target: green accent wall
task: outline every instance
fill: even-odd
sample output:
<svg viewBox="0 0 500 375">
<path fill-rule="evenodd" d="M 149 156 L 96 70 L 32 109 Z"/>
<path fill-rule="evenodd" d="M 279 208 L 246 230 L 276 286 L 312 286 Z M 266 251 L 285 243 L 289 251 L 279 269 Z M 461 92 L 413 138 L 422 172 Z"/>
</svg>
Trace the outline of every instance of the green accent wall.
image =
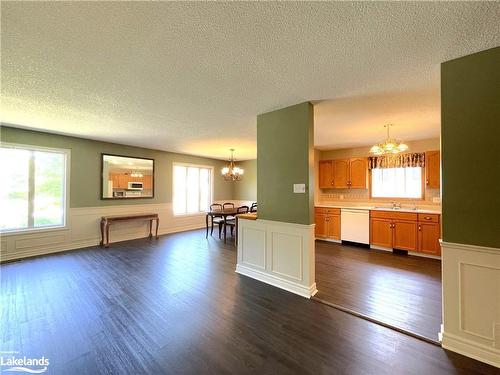
<svg viewBox="0 0 500 375">
<path fill-rule="evenodd" d="M 257 201 L 257 160 L 248 160 L 246 161 L 238 161 L 236 165 L 244 169 L 244 173 L 243 178 L 241 181 L 234 182 L 233 191 L 233 200 L 240 200 Z"/>
<path fill-rule="evenodd" d="M 498 47 L 443 63 L 441 67 L 442 155 L 442 183 L 443 241 L 500 248 L 500 162 L 499 151 L 500 129 L 500 47 Z"/>
<path fill-rule="evenodd" d="M 313 172 L 314 168 L 314 151 L 313 144 L 314 128 L 313 107 L 311 103 L 306 102 L 257 116 L 257 194 L 259 206 L 259 219 L 304 224 L 312 224 L 314 220 L 313 210 L 314 182 Z M 306 183 L 306 193 L 293 193 L 293 184 L 299 184 Z"/>
<path fill-rule="evenodd" d="M 214 167 L 214 200 L 232 199 L 234 183 L 225 181 L 220 175 L 220 169 L 227 164 L 227 161 L 212 159 L 124 145 L 96 141 L 74 137 L 65 136 L 4 126 L 1 127 L 0 138 L 2 142 L 14 143 L 66 149 L 71 149 L 70 188 L 70 207 L 90 207 L 116 205 L 123 205 L 161 203 L 168 203 L 172 201 L 172 168 L 173 162 L 189 163 L 212 166 Z M 100 200 L 101 186 L 101 153 L 106 153 L 137 157 L 153 158 L 155 162 L 155 197 L 152 199 Z"/>
</svg>

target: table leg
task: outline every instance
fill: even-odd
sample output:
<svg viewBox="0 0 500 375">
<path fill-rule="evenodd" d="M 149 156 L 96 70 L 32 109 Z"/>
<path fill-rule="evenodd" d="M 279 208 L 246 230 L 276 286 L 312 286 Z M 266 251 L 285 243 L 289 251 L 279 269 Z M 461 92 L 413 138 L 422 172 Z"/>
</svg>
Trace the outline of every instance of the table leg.
<svg viewBox="0 0 500 375">
<path fill-rule="evenodd" d="M 223 229 L 224 243 L 226 243 L 226 231 L 227 233 L 226 226 L 226 217 L 228 216 L 224 215 L 223 216 Z"/>
<path fill-rule="evenodd" d="M 158 236 L 159 222 L 159 218 L 157 218 L 156 221 L 156 234 L 155 232 L 156 236 L 156 239 L 160 238 Z"/>
<path fill-rule="evenodd" d="M 104 220 L 101 220 L 100 224 L 100 228 L 101 236 L 100 246 L 103 246 L 104 242 Z"/>
<path fill-rule="evenodd" d="M 152 235 L 152 227 L 153 219 L 152 219 L 150 220 L 149 221 L 149 236 L 151 239 Z"/>
<path fill-rule="evenodd" d="M 109 246 L 109 224 L 107 221 L 105 224 L 106 240 L 106 242 L 105 247 L 108 248 Z"/>
<path fill-rule="evenodd" d="M 208 219 L 209 215 L 207 213 L 206 215 L 206 238 L 208 238 L 208 228 L 209 230 Z"/>
</svg>

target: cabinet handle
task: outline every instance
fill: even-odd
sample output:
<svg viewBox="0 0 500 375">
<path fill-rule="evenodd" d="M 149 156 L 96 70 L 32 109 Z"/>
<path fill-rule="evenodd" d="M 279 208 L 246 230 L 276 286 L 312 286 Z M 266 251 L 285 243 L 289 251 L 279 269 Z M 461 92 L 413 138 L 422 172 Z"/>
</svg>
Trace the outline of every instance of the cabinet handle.
<svg viewBox="0 0 500 375">
<path fill-rule="evenodd" d="M 426 184 L 429 184 L 429 180 L 427 178 L 426 180 Z"/>
<path fill-rule="evenodd" d="M 423 218 L 426 220 L 431 220 L 432 218 L 427 216 Z"/>
<path fill-rule="evenodd" d="M 419 224 L 418 229 L 418 231 L 421 231 L 421 226 Z"/>
<path fill-rule="evenodd" d="M 332 179 L 331 184 L 332 185 L 334 185 L 334 181 Z"/>
</svg>

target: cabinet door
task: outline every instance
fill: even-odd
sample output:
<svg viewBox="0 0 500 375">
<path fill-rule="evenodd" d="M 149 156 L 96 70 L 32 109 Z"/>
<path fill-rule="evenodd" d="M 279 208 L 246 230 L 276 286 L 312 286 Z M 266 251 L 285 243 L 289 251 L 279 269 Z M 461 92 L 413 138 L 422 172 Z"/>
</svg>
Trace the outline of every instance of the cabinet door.
<svg viewBox="0 0 500 375">
<path fill-rule="evenodd" d="M 350 182 L 349 184 L 350 188 L 354 188 L 365 189 L 367 188 L 367 158 L 351 158 L 350 161 Z"/>
<path fill-rule="evenodd" d="M 326 237 L 327 235 L 327 224 L 326 219 L 327 215 L 325 214 L 315 214 L 315 236 L 318 237 Z"/>
<path fill-rule="evenodd" d="M 436 223 L 419 223 L 418 228 L 418 251 L 426 254 L 440 256 L 441 254 L 441 250 L 439 242 L 440 234 L 440 225 Z"/>
<path fill-rule="evenodd" d="M 373 245 L 389 248 L 392 248 L 392 240 L 393 236 L 392 231 L 392 222 L 386 219 L 370 218 L 370 244 Z"/>
<path fill-rule="evenodd" d="M 330 160 L 325 160 L 323 161 L 319 161 L 319 188 L 332 188 L 333 186 L 333 162 Z"/>
<path fill-rule="evenodd" d="M 417 250 L 417 222 L 393 221 L 393 248 L 402 250 L 415 251 Z"/>
<path fill-rule="evenodd" d="M 151 175 L 147 175 L 143 177 L 143 188 L 146 189 L 152 189 L 152 177 Z"/>
<path fill-rule="evenodd" d="M 349 159 L 340 159 L 336 160 L 333 160 L 333 188 L 349 188 L 349 181 L 350 177 L 349 170 Z"/>
<path fill-rule="evenodd" d="M 113 173 L 109 175 L 113 185 L 113 189 L 119 188 L 119 174 Z"/>
<path fill-rule="evenodd" d="M 327 216 L 326 220 L 327 224 L 327 237 L 333 239 L 339 240 L 340 238 L 340 215 L 333 215 L 331 216 Z"/>
<path fill-rule="evenodd" d="M 440 151 L 430 151 L 425 153 L 425 163 L 426 185 L 427 188 L 440 188 Z"/>
<path fill-rule="evenodd" d="M 123 188 L 124 189 L 128 188 L 129 176 L 125 174 L 120 174 L 119 177 L 119 188 Z"/>
</svg>

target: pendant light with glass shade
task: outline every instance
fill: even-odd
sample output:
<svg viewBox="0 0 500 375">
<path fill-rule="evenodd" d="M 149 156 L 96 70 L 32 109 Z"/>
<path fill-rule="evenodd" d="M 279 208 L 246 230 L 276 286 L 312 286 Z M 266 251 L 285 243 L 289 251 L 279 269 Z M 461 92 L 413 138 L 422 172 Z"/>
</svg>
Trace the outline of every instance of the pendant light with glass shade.
<svg viewBox="0 0 500 375">
<path fill-rule="evenodd" d="M 390 128 L 394 124 L 388 124 L 383 126 L 387 129 L 387 138 L 380 143 L 373 145 L 370 150 L 370 153 L 376 155 L 384 155 L 397 154 L 404 151 L 408 150 L 408 146 L 404 142 L 394 139 L 390 138 Z"/>
<path fill-rule="evenodd" d="M 242 175 L 244 174 L 244 170 L 241 168 L 236 166 L 235 164 L 234 153 L 235 149 L 230 149 L 231 153 L 231 156 L 229 160 L 229 165 L 226 167 L 222 168 L 221 172 L 223 177 L 226 181 L 238 181 L 242 179 Z"/>
</svg>

